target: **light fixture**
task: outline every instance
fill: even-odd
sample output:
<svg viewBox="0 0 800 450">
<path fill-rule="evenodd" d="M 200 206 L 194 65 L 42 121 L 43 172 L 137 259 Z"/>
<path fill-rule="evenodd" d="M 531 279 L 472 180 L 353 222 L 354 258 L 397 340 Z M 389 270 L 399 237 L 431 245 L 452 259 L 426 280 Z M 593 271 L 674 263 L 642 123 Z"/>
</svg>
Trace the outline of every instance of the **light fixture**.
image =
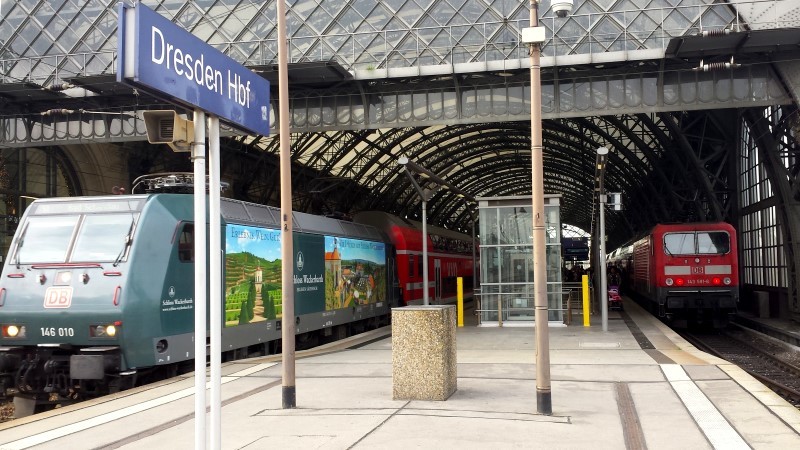
<svg viewBox="0 0 800 450">
<path fill-rule="evenodd" d="M 443 179 L 437 174 L 409 160 L 407 156 L 403 155 L 397 158 L 398 165 L 401 166 L 412 185 L 421 198 L 422 220 L 422 236 L 427 236 L 427 203 L 435 192 L 441 187 L 446 188 L 452 192 L 458 197 L 476 203 L 476 200 L 471 196 Z M 428 275 L 428 258 L 427 239 L 422 238 L 423 284 L 423 305 L 427 306 L 429 302 Z M 423 183 L 418 183 L 416 179 L 412 176 L 412 171 L 424 179 Z M 428 188 L 429 183 L 436 186 L 433 188 Z"/>
</svg>

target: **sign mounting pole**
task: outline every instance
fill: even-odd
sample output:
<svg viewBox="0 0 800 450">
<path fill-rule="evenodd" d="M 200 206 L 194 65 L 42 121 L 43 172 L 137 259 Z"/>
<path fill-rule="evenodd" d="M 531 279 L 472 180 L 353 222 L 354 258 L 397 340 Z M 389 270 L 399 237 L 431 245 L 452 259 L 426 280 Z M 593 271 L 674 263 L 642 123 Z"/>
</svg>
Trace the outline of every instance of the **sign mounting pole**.
<svg viewBox="0 0 800 450">
<path fill-rule="evenodd" d="M 219 185 L 219 119 L 251 134 L 268 136 L 270 132 L 269 111 L 269 82 L 249 69 L 153 10 L 139 3 L 133 5 L 119 2 L 117 81 L 194 112 L 194 137 L 185 137 L 177 141 L 174 135 L 160 136 L 158 140 L 176 148 L 189 147 L 190 141 L 194 171 L 194 230 L 195 276 L 193 303 L 195 318 L 194 328 L 195 390 L 195 449 L 204 450 L 206 445 L 206 388 L 207 280 L 211 279 L 212 413 L 211 445 L 218 449 L 221 443 L 219 430 L 221 331 L 222 321 L 221 280 L 222 272 L 221 261 Z M 211 156 L 212 172 L 210 182 L 212 267 L 209 275 L 206 265 L 208 261 L 206 201 L 206 113 L 211 117 Z"/>
<path fill-rule="evenodd" d="M 209 142 L 208 156 L 209 188 L 209 226 L 210 272 L 215 275 L 210 277 L 209 302 L 211 308 L 210 313 L 210 361 L 211 365 L 210 408 L 211 425 L 210 430 L 210 444 L 212 450 L 219 450 L 221 446 L 221 359 L 222 347 L 221 343 L 222 313 L 224 302 L 222 298 L 222 256 L 220 192 L 220 164 L 221 160 L 219 119 L 211 114 L 208 119 L 209 128 L 208 132 Z"/>
<path fill-rule="evenodd" d="M 205 140 L 205 114 L 199 110 L 194 111 L 194 142 L 192 148 L 192 157 L 194 164 L 194 185 L 193 189 L 194 201 L 194 263 L 195 283 L 194 302 L 195 324 L 195 421 L 195 449 L 204 450 L 206 442 L 205 436 L 206 422 L 206 316 L 206 282 L 207 278 L 206 267 L 207 256 L 206 237 L 206 197 L 205 192 L 206 186 L 205 179 L 206 163 Z"/>
</svg>

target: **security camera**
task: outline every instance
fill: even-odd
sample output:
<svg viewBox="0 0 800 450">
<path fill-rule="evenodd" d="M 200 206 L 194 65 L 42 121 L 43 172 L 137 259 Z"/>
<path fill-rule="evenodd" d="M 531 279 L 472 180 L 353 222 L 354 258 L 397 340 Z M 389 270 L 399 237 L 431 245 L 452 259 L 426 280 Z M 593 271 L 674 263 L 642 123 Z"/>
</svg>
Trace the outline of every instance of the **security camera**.
<svg viewBox="0 0 800 450">
<path fill-rule="evenodd" d="M 557 16 L 561 18 L 565 17 L 572 11 L 573 5 L 573 0 L 551 0 L 551 9 Z"/>
</svg>

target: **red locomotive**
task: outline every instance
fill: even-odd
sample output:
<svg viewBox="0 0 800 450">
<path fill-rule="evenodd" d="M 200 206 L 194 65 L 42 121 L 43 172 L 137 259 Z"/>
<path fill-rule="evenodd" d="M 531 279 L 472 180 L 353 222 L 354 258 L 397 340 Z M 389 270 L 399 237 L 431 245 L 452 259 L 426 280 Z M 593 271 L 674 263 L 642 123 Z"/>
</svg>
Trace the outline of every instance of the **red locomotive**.
<svg viewBox="0 0 800 450">
<path fill-rule="evenodd" d="M 736 313 L 739 296 L 738 255 L 735 229 L 727 222 L 709 223 L 661 224 L 655 226 L 650 233 L 635 242 L 612 253 L 609 258 L 609 262 L 620 267 L 625 274 L 626 293 L 633 294 L 655 314 L 677 326 L 687 326 L 691 324 L 712 324 L 715 328 L 724 327 L 732 314 Z"/>
<path fill-rule="evenodd" d="M 463 277 L 464 298 L 473 296 L 475 257 L 473 238 L 467 235 L 439 227 L 428 225 L 428 295 L 430 304 L 455 303 L 457 294 L 457 277 Z M 354 222 L 371 225 L 383 231 L 395 246 L 398 277 L 400 283 L 402 306 L 423 304 L 423 292 L 422 223 L 397 217 L 383 212 L 370 211 L 358 213 L 354 217 Z"/>
</svg>

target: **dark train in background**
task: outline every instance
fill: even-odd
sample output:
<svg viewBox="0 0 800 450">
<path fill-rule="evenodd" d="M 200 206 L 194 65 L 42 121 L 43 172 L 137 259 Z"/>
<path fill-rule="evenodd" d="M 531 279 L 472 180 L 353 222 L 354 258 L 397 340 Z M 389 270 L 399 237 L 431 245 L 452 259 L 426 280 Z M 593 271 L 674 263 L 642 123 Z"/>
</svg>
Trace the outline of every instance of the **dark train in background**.
<svg viewBox="0 0 800 450">
<path fill-rule="evenodd" d="M 724 327 L 737 310 L 739 295 L 738 250 L 735 230 L 728 222 L 708 223 L 658 224 L 646 235 L 610 253 L 607 259 L 609 265 L 619 267 L 623 275 L 622 293 L 636 299 L 656 315 L 672 325 L 679 327 L 702 325 L 718 328 Z"/>
<path fill-rule="evenodd" d="M 27 208 L 15 235 L 0 282 L 0 396 L 11 395 L 27 410 L 44 409 L 49 405 L 101 395 L 194 369 L 194 231 L 192 194 L 152 193 L 147 194 L 38 199 Z M 297 344 L 298 350 L 389 324 L 391 308 L 415 302 L 415 289 L 404 289 L 418 269 L 407 265 L 411 255 L 421 256 L 406 244 L 409 239 L 421 242 L 421 232 L 410 222 L 385 226 L 399 235 L 389 234 L 369 225 L 294 212 L 294 277 Z M 221 199 L 223 260 L 222 297 L 223 319 L 222 338 L 223 360 L 280 352 L 282 305 L 279 209 L 230 199 Z M 472 266 L 462 265 L 462 253 L 430 252 L 430 268 L 447 267 L 457 260 L 459 269 L 432 277 L 431 294 L 455 282 L 455 276 L 468 276 L 464 283 L 468 296 L 472 291 Z"/>
</svg>

